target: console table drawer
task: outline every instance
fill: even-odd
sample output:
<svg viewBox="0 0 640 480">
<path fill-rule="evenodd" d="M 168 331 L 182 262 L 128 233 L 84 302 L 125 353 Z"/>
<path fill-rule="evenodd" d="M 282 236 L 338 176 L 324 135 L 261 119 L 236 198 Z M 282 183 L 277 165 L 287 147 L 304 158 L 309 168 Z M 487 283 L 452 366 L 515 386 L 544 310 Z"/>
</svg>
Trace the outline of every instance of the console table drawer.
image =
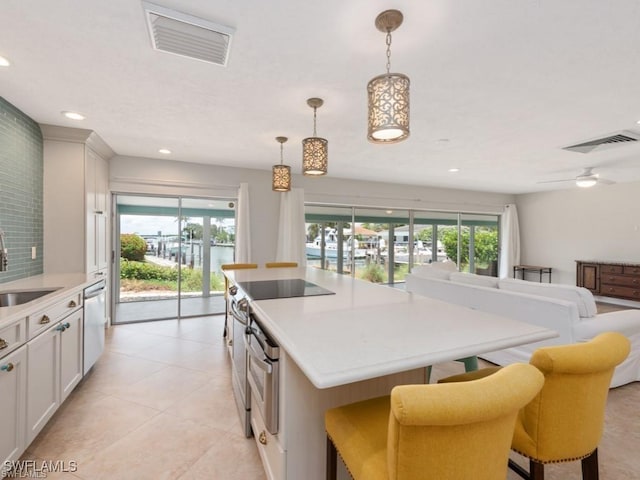
<svg viewBox="0 0 640 480">
<path fill-rule="evenodd" d="M 623 298 L 636 299 L 640 299 L 640 287 L 636 288 L 610 285 L 601 285 L 601 292 L 603 295 L 620 297 Z"/>
<path fill-rule="evenodd" d="M 601 281 L 602 286 L 605 287 L 612 285 L 635 287 L 640 287 L 640 276 L 636 277 L 631 276 L 615 275 L 611 275 L 607 274 L 602 276 Z"/>
<path fill-rule="evenodd" d="M 601 273 L 608 274 L 622 274 L 623 272 L 623 266 L 621 265 L 601 265 L 600 268 L 601 269 Z"/>
<path fill-rule="evenodd" d="M 626 274 L 635 275 L 639 275 L 640 277 L 640 267 L 638 266 L 624 266 L 623 269 L 623 273 Z"/>
</svg>

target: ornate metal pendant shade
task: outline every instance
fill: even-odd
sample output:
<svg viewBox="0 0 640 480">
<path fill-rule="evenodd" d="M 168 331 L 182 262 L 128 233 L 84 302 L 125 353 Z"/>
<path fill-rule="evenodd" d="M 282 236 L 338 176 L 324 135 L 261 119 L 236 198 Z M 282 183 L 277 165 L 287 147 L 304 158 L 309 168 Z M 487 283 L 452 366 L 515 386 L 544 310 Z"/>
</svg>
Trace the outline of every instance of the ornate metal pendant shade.
<svg viewBox="0 0 640 480">
<path fill-rule="evenodd" d="M 327 174 L 328 164 L 328 140 L 316 136 L 316 110 L 323 105 L 323 100 L 319 98 L 309 98 L 306 103 L 314 109 L 314 124 L 313 137 L 306 138 L 302 141 L 303 149 L 303 174 L 309 176 L 318 176 Z"/>
<path fill-rule="evenodd" d="M 368 139 L 375 143 L 393 143 L 401 141 L 407 138 L 410 132 L 409 125 L 409 94 L 410 80 L 406 75 L 398 73 L 390 73 L 390 61 L 391 33 L 402 24 L 403 16 L 401 12 L 396 10 L 388 10 L 379 14 L 375 22 L 377 29 L 386 33 L 387 55 L 386 73 L 375 77 L 367 85 L 368 99 Z"/>
<path fill-rule="evenodd" d="M 276 141 L 280 143 L 280 164 L 273 165 L 272 170 L 272 190 L 279 192 L 286 192 L 291 190 L 291 167 L 283 164 L 283 145 L 289 138 L 280 136 L 276 137 Z"/>
</svg>

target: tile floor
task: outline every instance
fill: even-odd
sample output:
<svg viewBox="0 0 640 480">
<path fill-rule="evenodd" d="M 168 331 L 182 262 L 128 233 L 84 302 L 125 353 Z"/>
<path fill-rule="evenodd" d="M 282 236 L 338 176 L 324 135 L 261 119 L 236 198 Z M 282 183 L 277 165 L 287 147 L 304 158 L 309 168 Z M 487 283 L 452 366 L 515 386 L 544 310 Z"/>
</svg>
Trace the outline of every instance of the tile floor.
<svg viewBox="0 0 640 480">
<path fill-rule="evenodd" d="M 253 440 L 242 436 L 230 386 L 230 365 L 222 340 L 223 316 L 131 324 L 115 326 L 108 331 L 106 351 L 94 368 L 71 395 L 28 449 L 22 459 L 75 462 L 78 469 L 73 473 L 49 473 L 46 478 L 73 480 L 127 479 L 136 480 L 181 479 L 198 480 L 264 480 L 265 476 Z M 639 479 L 640 463 L 637 453 L 640 448 L 640 382 L 611 390 L 607 413 L 605 434 L 599 450 L 601 478 L 609 480 Z M 579 462 L 547 467 L 547 480 L 576 480 L 581 478 Z M 452 362 L 434 367 L 431 380 L 462 371 L 462 363 Z M 518 479 L 514 472 L 508 472 L 508 480 Z"/>
</svg>

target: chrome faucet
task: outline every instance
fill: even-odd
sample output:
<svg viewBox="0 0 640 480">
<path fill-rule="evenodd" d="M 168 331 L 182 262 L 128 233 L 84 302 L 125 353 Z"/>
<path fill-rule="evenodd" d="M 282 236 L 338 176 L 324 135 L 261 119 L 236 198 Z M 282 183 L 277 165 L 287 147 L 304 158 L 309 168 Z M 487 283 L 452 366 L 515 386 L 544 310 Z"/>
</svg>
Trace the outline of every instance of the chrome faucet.
<svg viewBox="0 0 640 480">
<path fill-rule="evenodd" d="M 4 236 L 4 232 L 1 228 L 0 231 L 0 271 L 6 271 L 8 266 L 8 259 L 7 250 L 5 246 Z"/>
</svg>

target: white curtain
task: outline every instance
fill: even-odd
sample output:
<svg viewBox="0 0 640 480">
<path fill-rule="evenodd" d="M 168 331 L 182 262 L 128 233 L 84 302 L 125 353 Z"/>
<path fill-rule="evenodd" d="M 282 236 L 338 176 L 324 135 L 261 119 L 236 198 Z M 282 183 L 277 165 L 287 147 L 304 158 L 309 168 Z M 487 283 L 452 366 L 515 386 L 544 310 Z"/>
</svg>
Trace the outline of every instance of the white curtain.
<svg viewBox="0 0 640 480">
<path fill-rule="evenodd" d="M 276 257 L 276 261 L 293 261 L 297 262 L 299 266 L 306 266 L 306 253 L 305 248 L 306 238 L 304 208 L 304 190 L 300 188 L 292 188 L 291 191 L 281 194 L 280 207 L 280 214 Z"/>
<path fill-rule="evenodd" d="M 501 250 L 499 272 L 499 278 L 507 278 L 512 276 L 513 266 L 520 264 L 520 240 L 519 225 L 516 204 L 507 204 L 501 218 Z"/>
<path fill-rule="evenodd" d="M 251 263 L 250 222 L 249 211 L 249 196 L 248 183 L 241 183 L 238 192 L 237 219 L 235 246 L 235 263 Z"/>
</svg>

